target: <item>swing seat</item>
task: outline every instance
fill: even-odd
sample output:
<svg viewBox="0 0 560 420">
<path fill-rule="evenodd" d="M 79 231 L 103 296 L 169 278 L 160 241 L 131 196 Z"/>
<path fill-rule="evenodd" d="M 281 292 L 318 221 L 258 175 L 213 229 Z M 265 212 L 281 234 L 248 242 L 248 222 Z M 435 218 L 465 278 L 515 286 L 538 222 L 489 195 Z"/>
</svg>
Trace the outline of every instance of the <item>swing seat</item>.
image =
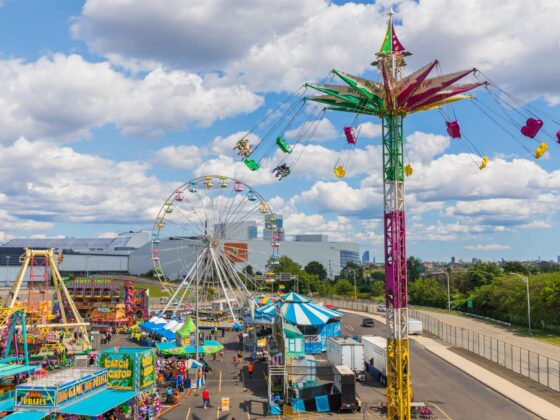
<svg viewBox="0 0 560 420">
<path fill-rule="evenodd" d="M 410 177 L 413 173 L 413 169 L 411 165 L 412 164 L 407 164 L 404 169 L 404 172 L 407 177 Z"/>
<path fill-rule="evenodd" d="M 256 171 L 256 170 L 260 169 L 260 167 L 259 163 L 254 160 L 250 159 L 244 161 L 245 165 L 252 171 Z"/>
<path fill-rule="evenodd" d="M 461 137 L 460 128 L 458 121 L 446 121 L 447 131 L 447 132 L 451 138 L 459 138 Z"/>
<path fill-rule="evenodd" d="M 544 142 L 541 142 L 539 146 L 539 147 L 536 148 L 535 153 L 535 158 L 538 159 L 544 155 L 548 149 L 548 145 Z"/>
<path fill-rule="evenodd" d="M 347 143 L 355 145 L 356 143 L 356 139 L 354 135 L 353 128 L 349 126 L 345 126 L 347 127 L 344 127 L 344 133 L 346 137 Z"/>
<path fill-rule="evenodd" d="M 558 131 L 557 131 L 556 135 L 557 139 L 557 143 L 559 143 L 560 145 L 560 130 Z"/>
<path fill-rule="evenodd" d="M 481 170 L 487 167 L 488 161 L 488 157 L 486 156 L 485 155 L 482 159 L 482 161 L 479 167 L 480 171 Z"/>
<path fill-rule="evenodd" d="M 527 137 L 532 138 L 534 138 L 543 125 L 543 121 L 539 119 L 528 118 L 526 122 L 526 125 L 521 128 L 521 133 Z"/>
<path fill-rule="evenodd" d="M 337 178 L 342 178 L 345 176 L 346 172 L 345 168 L 342 166 L 336 166 L 333 170 L 334 173 Z"/>
<path fill-rule="evenodd" d="M 285 153 L 290 154 L 292 153 L 292 150 L 289 145 L 283 137 L 284 136 L 278 136 L 276 140 L 276 143 L 279 148 Z"/>
</svg>

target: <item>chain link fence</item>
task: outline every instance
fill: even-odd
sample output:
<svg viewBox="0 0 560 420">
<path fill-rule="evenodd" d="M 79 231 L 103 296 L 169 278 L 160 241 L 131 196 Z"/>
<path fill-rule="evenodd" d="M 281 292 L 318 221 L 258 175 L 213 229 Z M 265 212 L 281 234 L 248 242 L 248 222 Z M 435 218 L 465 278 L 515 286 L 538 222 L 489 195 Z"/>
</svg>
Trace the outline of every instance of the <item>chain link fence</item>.
<svg viewBox="0 0 560 420">
<path fill-rule="evenodd" d="M 468 329 L 447 324 L 425 313 L 409 308 L 409 317 L 422 321 L 424 330 L 455 347 L 464 349 L 537 382 L 554 390 L 560 391 L 560 361 L 543 356 L 535 352 L 516 346 L 486 335 Z"/>
</svg>

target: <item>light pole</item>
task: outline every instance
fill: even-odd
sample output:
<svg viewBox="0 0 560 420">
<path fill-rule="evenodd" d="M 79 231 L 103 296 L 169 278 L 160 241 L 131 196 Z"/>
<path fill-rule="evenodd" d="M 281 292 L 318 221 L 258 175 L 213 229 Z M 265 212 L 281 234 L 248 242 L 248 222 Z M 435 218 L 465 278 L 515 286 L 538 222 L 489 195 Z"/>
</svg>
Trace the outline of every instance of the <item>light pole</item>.
<svg viewBox="0 0 560 420">
<path fill-rule="evenodd" d="M 358 298 L 357 297 L 356 279 L 356 270 L 352 268 L 348 267 L 346 269 L 353 272 L 354 284 L 354 299 Z"/>
<path fill-rule="evenodd" d="M 528 277 L 521 274 L 519 273 L 513 272 L 510 274 L 512 274 L 520 278 L 525 282 L 526 286 L 527 299 L 528 311 L 528 334 L 530 335 L 532 334 L 531 325 L 531 321 L 530 296 L 529 279 Z"/>
<path fill-rule="evenodd" d="M 449 313 L 451 311 L 450 304 L 450 277 L 448 272 L 446 271 L 441 271 L 437 272 L 433 272 L 432 274 L 445 274 L 447 279 L 447 286 L 448 304 L 448 309 Z"/>
</svg>

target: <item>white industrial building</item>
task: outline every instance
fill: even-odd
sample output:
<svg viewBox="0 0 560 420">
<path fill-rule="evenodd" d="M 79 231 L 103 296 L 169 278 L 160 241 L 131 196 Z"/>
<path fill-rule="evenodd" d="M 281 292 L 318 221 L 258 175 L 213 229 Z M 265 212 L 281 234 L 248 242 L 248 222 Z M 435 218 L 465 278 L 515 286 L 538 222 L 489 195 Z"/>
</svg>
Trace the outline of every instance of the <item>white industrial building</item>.
<svg viewBox="0 0 560 420">
<path fill-rule="evenodd" d="M 20 265 L 19 257 L 24 253 L 24 247 L 35 249 L 43 249 L 54 248 L 57 253 L 62 252 L 65 257 L 59 267 L 60 272 L 87 274 L 128 273 L 129 267 L 129 254 L 133 251 L 151 241 L 151 234 L 147 232 L 139 232 L 124 232 L 113 238 L 22 238 L 12 239 L 0 246 L 0 286 L 5 286 L 13 281 L 19 271 Z"/>
<path fill-rule="evenodd" d="M 114 238 L 97 238 L 89 239 L 57 238 L 37 239 L 27 238 L 13 239 L 0 246 L 0 286 L 5 286 L 12 282 L 19 270 L 19 256 L 23 254 L 23 247 L 38 249 L 55 248 L 56 252 L 63 252 L 64 258 L 59 267 L 60 272 L 86 274 L 125 274 L 142 275 L 153 269 L 152 254 L 152 237 L 150 232 L 125 232 Z M 330 242 L 327 236 L 319 234 L 297 235 L 291 240 L 285 240 L 282 217 L 276 214 L 275 222 L 280 239 L 279 256 L 287 256 L 303 266 L 312 261 L 318 261 L 326 268 L 329 278 L 334 278 L 349 261 L 360 264 L 359 245 L 351 242 Z M 215 226 L 223 240 L 247 244 L 247 263 L 236 263 L 240 269 L 248 263 L 256 271 L 264 272 L 272 252 L 272 233 L 266 228 L 257 234 L 256 222 L 244 222 L 243 226 L 236 224 Z M 160 263 L 166 275 L 172 280 L 182 278 L 194 262 L 196 254 L 195 241 L 189 241 L 182 238 L 161 238 L 158 248 L 175 251 L 160 254 L 161 259 Z"/>
<path fill-rule="evenodd" d="M 357 243 L 347 242 L 330 242 L 327 235 L 318 234 L 296 235 L 293 240 L 285 240 L 282 215 L 274 215 L 274 223 L 280 239 L 279 256 L 287 256 L 304 267 L 311 261 L 318 261 L 326 268 L 329 278 L 333 279 L 348 262 L 360 263 L 359 247 Z M 215 226 L 214 234 L 218 233 L 224 242 L 233 241 L 237 244 L 247 244 L 247 263 L 236 263 L 240 269 L 247 264 L 252 266 L 255 271 L 265 272 L 272 250 L 272 230 L 268 227 L 264 227 L 260 239 L 257 235 L 255 222 L 244 222 L 244 226 L 238 223 Z M 185 240 L 185 238 L 169 237 L 159 239 L 158 250 L 159 264 L 167 277 L 171 280 L 181 279 L 188 271 L 194 263 L 196 255 L 196 241 Z M 152 257 L 152 243 L 147 243 L 131 253 L 129 259 L 129 274 L 142 275 L 153 269 Z M 266 226 L 270 226 L 268 214 Z"/>
</svg>

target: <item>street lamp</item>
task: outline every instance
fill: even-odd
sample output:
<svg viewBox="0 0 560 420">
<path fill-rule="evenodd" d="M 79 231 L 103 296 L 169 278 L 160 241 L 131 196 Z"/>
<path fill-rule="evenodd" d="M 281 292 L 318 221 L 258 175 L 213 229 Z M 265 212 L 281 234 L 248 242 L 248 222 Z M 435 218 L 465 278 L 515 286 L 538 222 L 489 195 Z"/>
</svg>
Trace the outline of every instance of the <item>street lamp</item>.
<svg viewBox="0 0 560 420">
<path fill-rule="evenodd" d="M 531 335 L 532 333 L 531 327 L 530 302 L 529 278 L 528 277 L 521 274 L 519 273 L 513 272 L 509 274 L 512 274 L 520 278 L 525 282 L 526 286 L 527 297 L 528 313 L 528 334 Z"/>
<path fill-rule="evenodd" d="M 352 268 L 348 267 L 346 269 L 353 272 L 354 282 L 354 299 L 358 298 L 357 297 L 356 280 L 356 270 Z"/>
<path fill-rule="evenodd" d="M 433 272 L 432 274 L 445 274 L 447 279 L 447 286 L 448 304 L 448 309 L 449 313 L 451 311 L 450 298 L 450 277 L 448 272 L 446 271 L 441 271 L 437 272 Z"/>
</svg>

